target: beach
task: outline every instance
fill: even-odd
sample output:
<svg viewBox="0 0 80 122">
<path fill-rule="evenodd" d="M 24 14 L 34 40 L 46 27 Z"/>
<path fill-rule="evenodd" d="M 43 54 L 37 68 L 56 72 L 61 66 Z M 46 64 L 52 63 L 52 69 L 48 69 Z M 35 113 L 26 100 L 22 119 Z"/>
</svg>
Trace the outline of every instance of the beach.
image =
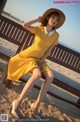
<svg viewBox="0 0 80 122">
<path fill-rule="evenodd" d="M 80 122 L 80 109 L 79 109 L 76 107 L 60 100 L 47 94 L 46 95 L 43 100 L 38 107 L 38 113 L 41 117 L 42 121 L 41 122 L 43 121 L 48 122 L 46 121 L 51 122 L 73 122 L 74 119 L 74 122 Z M 0 114 L 8 114 L 8 122 L 12 122 L 16 121 L 14 117 L 10 114 L 10 110 L 11 104 L 14 99 L 18 98 L 19 95 L 25 84 L 21 82 L 16 83 L 18 84 L 13 83 L 12 86 L 14 88 L 9 89 L 4 87 L 6 86 L 2 84 L 0 84 Z M 20 114 L 19 113 L 20 117 L 20 118 L 22 122 L 28 121 L 28 122 L 32 121 L 33 118 L 33 122 L 38 120 L 32 116 L 31 115 L 30 113 L 26 113 L 30 108 L 31 103 L 33 103 L 37 98 L 39 91 L 40 90 L 38 90 L 33 87 L 31 91 L 29 91 L 29 92 L 23 100 L 20 106 L 19 110 Z"/>
</svg>

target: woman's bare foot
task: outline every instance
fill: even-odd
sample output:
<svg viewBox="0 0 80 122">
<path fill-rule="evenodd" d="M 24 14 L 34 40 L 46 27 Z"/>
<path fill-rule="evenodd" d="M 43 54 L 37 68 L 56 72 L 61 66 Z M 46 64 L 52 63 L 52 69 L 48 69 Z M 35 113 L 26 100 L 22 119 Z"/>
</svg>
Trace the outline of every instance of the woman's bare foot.
<svg viewBox="0 0 80 122">
<path fill-rule="evenodd" d="M 41 119 L 41 118 L 38 114 L 38 104 L 35 102 L 31 104 L 31 108 L 32 114 L 36 119 Z"/>
<path fill-rule="evenodd" d="M 16 112 L 17 108 L 18 110 L 19 104 L 17 101 L 18 100 L 14 100 L 12 103 L 11 111 L 10 112 L 15 118 L 19 119 L 19 117 L 17 113 Z"/>
</svg>

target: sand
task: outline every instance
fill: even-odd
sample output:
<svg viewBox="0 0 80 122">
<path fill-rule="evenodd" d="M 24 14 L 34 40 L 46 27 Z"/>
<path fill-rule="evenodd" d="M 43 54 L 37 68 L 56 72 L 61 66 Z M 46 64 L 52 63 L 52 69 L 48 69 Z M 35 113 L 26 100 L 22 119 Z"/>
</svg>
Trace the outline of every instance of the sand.
<svg viewBox="0 0 80 122">
<path fill-rule="evenodd" d="M 51 96 L 47 94 L 46 95 L 43 100 L 38 107 L 38 114 L 40 115 L 41 119 L 40 121 L 43 122 L 41 121 L 48 122 L 73 122 L 72 120 L 74 120 L 74 122 L 79 122 L 80 122 L 80 109 L 79 109 L 76 107 L 64 102 L 59 100 L 60 99 L 54 98 Z M 14 88 L 9 89 L 4 87 L 6 86 L 0 83 L 0 114 L 8 114 L 8 122 L 16 122 L 15 118 L 10 114 L 10 110 L 11 104 L 14 99 L 18 98 L 19 95 L 25 84 L 21 82 L 20 82 L 16 84 L 13 83 L 12 86 Z M 38 122 L 38 120 L 32 116 L 31 116 L 30 112 L 28 113 L 26 113 L 30 108 L 31 103 L 35 101 L 37 98 L 39 91 L 40 90 L 38 90 L 33 87 L 31 91 L 29 91 L 29 92 L 23 100 L 20 106 L 19 110 L 20 114 L 19 113 L 20 117 L 20 121 L 25 122 L 25 121 L 32 122 L 30 121 L 34 122 L 36 121 Z M 73 110 L 74 108 L 74 112 Z"/>
</svg>

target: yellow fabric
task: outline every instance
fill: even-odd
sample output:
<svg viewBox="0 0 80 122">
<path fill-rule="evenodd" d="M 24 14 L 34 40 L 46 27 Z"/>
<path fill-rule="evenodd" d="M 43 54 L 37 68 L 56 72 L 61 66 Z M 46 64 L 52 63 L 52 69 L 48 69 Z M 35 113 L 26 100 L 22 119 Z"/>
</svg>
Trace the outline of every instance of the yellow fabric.
<svg viewBox="0 0 80 122">
<path fill-rule="evenodd" d="M 49 47 L 53 44 L 54 46 L 58 44 L 58 41 L 59 35 L 55 30 L 54 35 L 53 33 L 50 37 L 48 34 L 45 35 L 43 26 L 38 26 L 33 28 L 35 28 L 35 35 L 34 44 L 29 47 L 26 49 L 22 51 L 18 54 L 14 56 L 11 58 L 10 58 L 8 66 L 8 72 L 7 77 L 8 79 L 18 81 L 18 79 L 22 76 L 31 72 L 32 72 L 32 70 L 36 67 L 38 67 L 38 63 L 39 61 L 44 55 Z M 41 71 L 43 72 L 44 71 L 48 72 L 50 69 L 46 63 L 45 61 L 44 61 L 41 67 Z"/>
</svg>

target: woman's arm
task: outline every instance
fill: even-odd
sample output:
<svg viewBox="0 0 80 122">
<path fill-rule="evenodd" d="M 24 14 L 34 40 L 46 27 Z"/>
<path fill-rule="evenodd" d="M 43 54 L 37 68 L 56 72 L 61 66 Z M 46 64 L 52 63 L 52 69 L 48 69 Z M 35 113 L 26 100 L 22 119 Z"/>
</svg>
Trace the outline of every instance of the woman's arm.
<svg viewBox="0 0 80 122">
<path fill-rule="evenodd" d="M 30 21 L 22 24 L 23 27 L 28 30 L 32 33 L 36 32 L 35 31 L 34 27 L 32 26 L 31 25 L 37 22 L 41 22 L 41 17 L 38 17 L 38 18 Z"/>
</svg>

